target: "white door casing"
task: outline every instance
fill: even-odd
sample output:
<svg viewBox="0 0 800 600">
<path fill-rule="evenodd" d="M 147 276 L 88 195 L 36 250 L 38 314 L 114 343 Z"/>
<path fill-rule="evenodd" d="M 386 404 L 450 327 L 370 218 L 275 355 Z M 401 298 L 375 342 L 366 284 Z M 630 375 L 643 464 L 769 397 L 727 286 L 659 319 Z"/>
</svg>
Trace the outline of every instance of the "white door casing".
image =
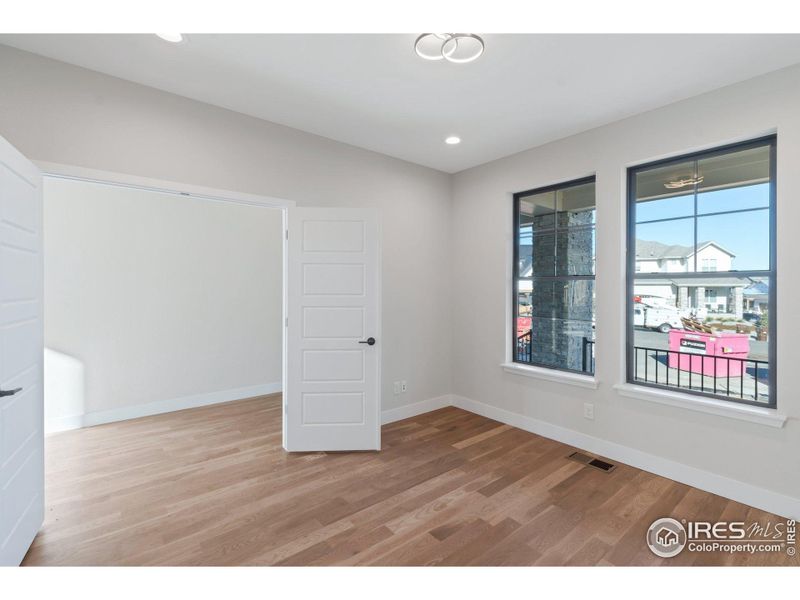
<svg viewBox="0 0 800 600">
<path fill-rule="evenodd" d="M 5 140 L 0 137 L 0 391 L 0 505 L 0 565 L 19 565 L 43 522 L 44 510 L 43 385 L 43 345 L 42 210 L 42 193 L 41 176 L 37 168 Z"/>
<path fill-rule="evenodd" d="M 317 208 L 290 208 L 288 221 L 287 300 L 287 325 L 284 392 L 284 448 L 288 451 L 347 451 L 380 449 L 380 351 L 382 342 L 380 328 L 380 247 L 378 214 L 372 209 Z M 375 344 L 365 343 L 371 337 Z"/>
</svg>

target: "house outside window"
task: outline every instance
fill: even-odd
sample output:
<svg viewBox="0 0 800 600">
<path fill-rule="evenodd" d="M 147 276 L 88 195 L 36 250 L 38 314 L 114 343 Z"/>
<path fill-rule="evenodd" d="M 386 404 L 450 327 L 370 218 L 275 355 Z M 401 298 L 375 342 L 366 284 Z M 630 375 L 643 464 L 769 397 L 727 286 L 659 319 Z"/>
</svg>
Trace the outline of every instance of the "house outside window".
<svg viewBox="0 0 800 600">
<path fill-rule="evenodd" d="M 705 289 L 705 304 L 707 309 L 712 310 L 717 310 L 717 293 L 715 289 Z"/>
<path fill-rule="evenodd" d="M 713 272 L 717 271 L 717 258 L 701 258 L 702 264 L 702 272 Z"/>
<path fill-rule="evenodd" d="M 628 265 L 627 382 L 663 388 L 774 408 L 776 404 L 775 391 L 775 203 L 776 137 L 769 137 L 628 169 Z"/>
<path fill-rule="evenodd" d="M 595 181 L 593 177 L 514 194 L 514 292 L 512 334 L 512 356 L 514 362 L 582 373 L 594 373 L 595 263 Z"/>
</svg>

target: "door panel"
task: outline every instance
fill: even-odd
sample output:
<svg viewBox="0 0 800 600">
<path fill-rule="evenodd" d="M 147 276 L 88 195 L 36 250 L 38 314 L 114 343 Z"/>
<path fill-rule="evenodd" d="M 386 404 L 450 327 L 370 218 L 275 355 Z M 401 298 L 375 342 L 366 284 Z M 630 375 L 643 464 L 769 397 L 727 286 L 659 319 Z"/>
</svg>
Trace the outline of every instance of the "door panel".
<svg viewBox="0 0 800 600">
<path fill-rule="evenodd" d="M 380 371 L 379 230 L 376 212 L 364 209 L 337 209 L 293 208 L 289 210 L 288 277 L 288 319 L 284 425 L 284 446 L 288 451 L 341 450 L 380 450 Z M 361 343 L 370 337 L 378 340 L 372 345 Z"/>
<path fill-rule="evenodd" d="M 365 266 L 360 264 L 304 264 L 303 269 L 303 294 L 307 296 L 315 295 L 334 296 L 363 296 L 365 292 Z"/>
<path fill-rule="evenodd" d="M 349 350 L 339 349 L 337 350 L 307 350 L 303 352 L 303 381 L 310 382 L 343 381 L 364 382 L 364 374 L 365 350 Z"/>
<path fill-rule="evenodd" d="M 365 315 L 363 307 L 304 307 L 303 335 L 308 338 L 356 338 L 360 339 L 365 337 L 364 321 Z"/>
<path fill-rule="evenodd" d="M 42 361 L 43 353 L 42 306 L 42 219 L 41 178 L 37 168 L 0 137 L 0 390 L 10 394 L 0 396 L 0 565 L 19 565 L 42 524 L 44 514 L 43 417 Z"/>
<path fill-rule="evenodd" d="M 347 393 L 303 393 L 303 424 L 363 424 L 365 411 L 364 402 L 364 394 L 360 392 L 351 392 Z"/>
<path fill-rule="evenodd" d="M 310 219 L 303 222 L 303 252 L 363 252 L 365 237 L 364 224 L 361 220 L 348 221 L 326 220 L 314 220 Z"/>
</svg>

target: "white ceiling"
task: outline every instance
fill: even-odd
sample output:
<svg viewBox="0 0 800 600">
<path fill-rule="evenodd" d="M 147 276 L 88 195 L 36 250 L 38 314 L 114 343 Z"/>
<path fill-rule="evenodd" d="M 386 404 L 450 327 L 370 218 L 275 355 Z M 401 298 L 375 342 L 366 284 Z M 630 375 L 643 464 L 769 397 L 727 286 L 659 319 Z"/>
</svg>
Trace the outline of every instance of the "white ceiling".
<svg viewBox="0 0 800 600">
<path fill-rule="evenodd" d="M 413 54 L 414 34 L 349 35 L 313 34 L 187 35 L 184 43 L 175 46 L 150 35 L 0 35 L 0 42 L 39 54 L 448 172 L 454 172 L 685 98 L 800 62 L 800 35 L 484 35 L 487 51 L 476 62 L 465 65 L 425 61 Z M 463 141 L 458 147 L 443 144 L 447 135 L 459 135 Z"/>
</svg>

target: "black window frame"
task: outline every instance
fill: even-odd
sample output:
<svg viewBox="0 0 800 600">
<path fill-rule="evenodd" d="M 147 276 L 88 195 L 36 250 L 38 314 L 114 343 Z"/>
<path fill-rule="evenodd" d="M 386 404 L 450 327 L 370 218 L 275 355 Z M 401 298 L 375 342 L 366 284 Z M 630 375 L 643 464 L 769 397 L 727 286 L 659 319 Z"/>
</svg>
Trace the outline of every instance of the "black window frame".
<svg viewBox="0 0 800 600">
<path fill-rule="evenodd" d="M 552 192 L 591 183 L 595 184 L 595 212 L 597 207 L 596 198 L 596 174 L 541 187 L 534 188 L 513 194 L 513 247 L 512 292 L 511 297 L 512 311 L 511 332 L 512 330 L 511 351 L 512 363 L 574 374 L 579 374 L 594 378 L 596 369 L 593 349 L 589 349 L 591 356 L 589 363 L 591 367 L 591 371 L 573 369 L 529 361 L 518 360 L 517 355 L 518 344 L 517 327 L 519 301 L 518 292 L 519 270 L 519 241 L 520 227 L 519 212 L 521 199 L 534 195 Z M 555 276 L 543 278 L 550 280 L 591 280 L 596 282 L 596 242 L 593 251 L 595 256 L 594 273 L 589 275 Z M 587 358 L 587 348 L 584 348 L 584 362 Z M 596 222 L 594 226 L 596 235 Z M 592 344 L 596 343 L 593 339 Z"/>
<path fill-rule="evenodd" d="M 627 169 L 627 184 L 626 273 L 626 382 L 633 385 L 679 392 L 698 396 L 724 400 L 732 403 L 743 404 L 777 410 L 777 261 L 777 133 L 749 140 L 632 166 Z M 743 150 L 769 146 L 769 174 L 770 178 L 769 203 L 769 270 L 698 271 L 680 274 L 682 278 L 701 278 L 705 277 L 720 278 L 733 276 L 769 278 L 768 333 L 769 371 L 768 382 L 770 394 L 768 403 L 733 397 L 700 390 L 659 384 L 635 379 L 635 352 L 633 314 L 635 280 L 663 277 L 662 273 L 644 273 L 635 271 L 636 256 L 635 243 L 636 213 L 636 175 L 643 171 L 691 160 L 698 160 Z"/>
</svg>

